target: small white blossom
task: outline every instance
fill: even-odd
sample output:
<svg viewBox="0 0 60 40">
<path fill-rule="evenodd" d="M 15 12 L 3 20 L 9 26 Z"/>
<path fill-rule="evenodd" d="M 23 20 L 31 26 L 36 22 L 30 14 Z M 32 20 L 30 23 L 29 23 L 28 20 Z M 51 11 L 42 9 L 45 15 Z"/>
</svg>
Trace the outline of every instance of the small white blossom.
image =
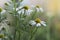
<svg viewBox="0 0 60 40">
<path fill-rule="evenodd" d="M 37 22 L 36 27 L 40 27 L 41 25 L 42 24 L 38 23 Z"/>
<path fill-rule="evenodd" d="M 31 22 L 29 23 L 34 26 L 35 24 L 36 27 L 40 27 L 41 25 L 46 26 L 46 22 L 42 21 L 38 18 L 34 21 L 34 20 L 29 21 Z"/>
</svg>

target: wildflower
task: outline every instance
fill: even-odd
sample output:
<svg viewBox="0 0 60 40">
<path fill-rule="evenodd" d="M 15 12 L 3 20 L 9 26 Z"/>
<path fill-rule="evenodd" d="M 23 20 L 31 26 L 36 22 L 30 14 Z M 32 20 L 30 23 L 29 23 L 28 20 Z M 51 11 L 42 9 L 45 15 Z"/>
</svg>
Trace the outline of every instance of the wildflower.
<svg viewBox="0 0 60 40">
<path fill-rule="evenodd" d="M 2 8 L 0 6 L 0 12 L 2 12 Z"/>
<path fill-rule="evenodd" d="M 36 9 L 38 13 L 40 11 L 43 12 L 43 8 L 38 5 L 36 5 Z"/>
<path fill-rule="evenodd" d="M 23 15 L 25 12 L 25 15 L 30 15 L 30 13 L 34 10 L 29 9 L 28 6 L 22 6 L 17 8 L 16 9 L 17 13 L 20 14 L 22 13 Z"/>
<path fill-rule="evenodd" d="M 36 27 L 38 25 L 39 26 L 44 25 L 42 26 L 46 26 L 45 22 L 40 20 L 39 18 L 36 18 L 35 22 L 37 23 Z"/>
<path fill-rule="evenodd" d="M 29 22 L 31 23 L 30 24 L 34 26 L 35 24 L 36 27 L 40 27 L 41 25 L 46 26 L 45 22 L 46 23 L 47 22 L 42 21 L 38 18 L 36 18 L 34 22 L 34 20 Z"/>
<path fill-rule="evenodd" d="M 0 34 L 0 38 L 4 38 L 4 34 Z"/>
</svg>

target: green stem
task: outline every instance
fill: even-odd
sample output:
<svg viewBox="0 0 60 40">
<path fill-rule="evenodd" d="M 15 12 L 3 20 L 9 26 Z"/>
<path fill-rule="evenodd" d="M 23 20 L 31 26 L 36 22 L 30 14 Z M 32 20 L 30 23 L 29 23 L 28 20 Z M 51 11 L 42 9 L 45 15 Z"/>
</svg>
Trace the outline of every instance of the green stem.
<svg viewBox="0 0 60 40">
<path fill-rule="evenodd" d="M 32 39 L 36 33 L 38 28 L 36 26 L 33 32 L 31 32 L 31 35 L 30 40 L 32 40 Z"/>
<path fill-rule="evenodd" d="M 50 33 L 50 27 L 52 19 L 52 18 L 53 17 L 49 18 L 48 19 L 47 25 L 48 23 L 47 28 L 47 40 L 51 40 Z"/>
<path fill-rule="evenodd" d="M 19 30 L 19 36 L 18 40 L 20 40 L 21 32 Z"/>
<path fill-rule="evenodd" d="M 15 40 L 16 34 L 16 30 L 15 28 L 14 36 L 14 40 Z"/>
</svg>

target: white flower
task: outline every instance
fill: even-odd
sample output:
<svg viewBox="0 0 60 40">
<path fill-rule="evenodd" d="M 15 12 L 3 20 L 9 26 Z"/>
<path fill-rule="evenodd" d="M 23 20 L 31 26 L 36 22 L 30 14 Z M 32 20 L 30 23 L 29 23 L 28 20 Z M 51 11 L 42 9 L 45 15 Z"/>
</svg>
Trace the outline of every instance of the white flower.
<svg viewBox="0 0 60 40">
<path fill-rule="evenodd" d="M 40 27 L 41 25 L 42 24 L 38 23 L 37 22 L 36 27 Z"/>
<path fill-rule="evenodd" d="M 35 24 L 36 27 L 40 27 L 41 25 L 46 26 L 46 22 L 40 20 L 40 18 L 36 18 L 34 22 L 34 20 L 31 20 L 29 23 L 34 26 Z"/>
<path fill-rule="evenodd" d="M 32 20 L 28 23 L 31 24 L 33 27 L 36 23 L 36 22 Z"/>
<path fill-rule="evenodd" d="M 25 15 L 30 15 L 33 10 L 29 9 L 27 10 L 25 10 Z M 22 14 L 20 13 L 24 14 L 24 9 L 20 9 L 22 10 L 18 11 L 18 14 Z"/>
</svg>

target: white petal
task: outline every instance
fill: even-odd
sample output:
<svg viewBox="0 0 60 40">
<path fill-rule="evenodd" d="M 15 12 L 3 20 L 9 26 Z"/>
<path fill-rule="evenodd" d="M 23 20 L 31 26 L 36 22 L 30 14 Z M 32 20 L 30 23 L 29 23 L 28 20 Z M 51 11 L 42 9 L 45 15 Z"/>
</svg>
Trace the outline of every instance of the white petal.
<svg viewBox="0 0 60 40">
<path fill-rule="evenodd" d="M 41 24 L 44 26 L 46 26 L 46 24 Z"/>
<path fill-rule="evenodd" d="M 20 10 L 18 9 L 20 8 L 16 8 L 16 11 Z"/>
<path fill-rule="evenodd" d="M 45 23 L 47 22 L 41 21 L 41 23 Z"/>
<path fill-rule="evenodd" d="M 24 15 L 24 9 L 21 10 Z"/>
<path fill-rule="evenodd" d="M 39 23 L 37 23 L 36 26 L 39 27 L 42 25 Z"/>
<path fill-rule="evenodd" d="M 41 11 L 39 9 L 39 8 L 36 8 L 37 12 Z"/>
<path fill-rule="evenodd" d="M 41 23 L 43 26 L 47 26 L 46 25 L 44 21 L 41 21 Z"/>
<path fill-rule="evenodd" d="M 34 10 L 29 9 L 28 8 L 28 12 L 32 13 L 31 12 Z"/>
<path fill-rule="evenodd" d="M 40 11 L 43 12 L 44 11 L 43 8 L 40 8 Z"/>
<path fill-rule="evenodd" d="M 18 11 L 18 14 L 21 14 L 21 11 Z"/>
<path fill-rule="evenodd" d="M 36 23 L 36 22 L 32 20 L 28 23 L 31 24 L 33 27 Z"/>
</svg>

